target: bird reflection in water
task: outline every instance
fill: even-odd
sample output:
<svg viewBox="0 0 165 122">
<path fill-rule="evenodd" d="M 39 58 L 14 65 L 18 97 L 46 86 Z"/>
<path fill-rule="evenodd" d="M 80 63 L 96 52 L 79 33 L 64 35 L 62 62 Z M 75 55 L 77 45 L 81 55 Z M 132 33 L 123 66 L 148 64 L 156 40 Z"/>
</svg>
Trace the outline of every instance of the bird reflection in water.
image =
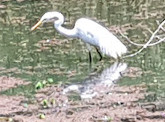
<svg viewBox="0 0 165 122">
<path fill-rule="evenodd" d="M 120 63 L 116 62 L 108 68 L 104 69 L 101 73 L 93 76 L 90 76 L 86 79 L 85 80 L 78 84 L 74 84 L 69 86 L 64 89 L 63 94 L 66 94 L 71 92 L 75 92 L 79 94 L 81 98 L 81 99 L 92 98 L 99 94 L 100 93 L 106 91 L 106 89 L 110 90 L 110 87 L 114 87 L 113 86 L 122 76 L 122 72 L 124 72 L 127 68 L 127 64 L 125 63 Z"/>
</svg>

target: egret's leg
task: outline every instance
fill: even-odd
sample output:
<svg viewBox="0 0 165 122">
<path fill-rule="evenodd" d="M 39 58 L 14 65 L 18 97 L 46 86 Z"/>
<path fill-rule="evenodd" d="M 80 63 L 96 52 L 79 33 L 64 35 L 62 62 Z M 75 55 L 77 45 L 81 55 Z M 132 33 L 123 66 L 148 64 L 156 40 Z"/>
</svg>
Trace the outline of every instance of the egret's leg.
<svg viewBox="0 0 165 122">
<path fill-rule="evenodd" d="M 91 65 L 92 60 L 91 51 L 89 51 L 89 61 Z"/>
<path fill-rule="evenodd" d="M 96 50 L 100 57 L 100 62 L 102 60 L 102 56 L 98 48 L 95 47 Z"/>
<path fill-rule="evenodd" d="M 87 42 L 86 44 L 87 48 L 89 52 L 89 61 L 91 65 L 92 60 L 91 51 L 91 47 Z"/>
</svg>

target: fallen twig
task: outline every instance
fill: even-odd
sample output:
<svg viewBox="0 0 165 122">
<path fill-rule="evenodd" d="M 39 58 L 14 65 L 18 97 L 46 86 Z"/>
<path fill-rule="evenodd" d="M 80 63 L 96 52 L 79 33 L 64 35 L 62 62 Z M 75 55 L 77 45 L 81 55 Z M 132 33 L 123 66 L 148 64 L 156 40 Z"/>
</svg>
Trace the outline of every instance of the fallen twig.
<svg viewBox="0 0 165 122">
<path fill-rule="evenodd" d="M 165 19 L 152 34 L 150 38 L 147 43 L 143 44 L 138 44 L 134 42 L 133 42 L 126 36 L 122 33 L 121 33 L 120 29 L 119 31 L 122 36 L 127 39 L 128 42 L 136 46 L 144 46 L 141 48 L 136 52 L 132 54 L 121 57 L 123 58 L 132 57 L 138 54 L 143 51 L 143 50 L 149 46 L 153 46 L 162 42 L 165 41 L 165 37 L 156 42 L 152 43 L 150 43 L 154 40 L 155 36 L 156 38 L 160 38 L 157 36 L 157 33 L 161 30 L 165 31 L 165 28 L 164 30 L 163 26 L 165 23 Z"/>
</svg>

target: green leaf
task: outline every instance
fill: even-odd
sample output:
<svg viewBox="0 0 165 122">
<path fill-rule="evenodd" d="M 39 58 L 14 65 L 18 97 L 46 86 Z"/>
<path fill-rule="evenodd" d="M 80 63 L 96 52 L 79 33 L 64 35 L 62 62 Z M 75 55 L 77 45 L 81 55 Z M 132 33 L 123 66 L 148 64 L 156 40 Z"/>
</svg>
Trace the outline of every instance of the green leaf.
<svg viewBox="0 0 165 122">
<path fill-rule="evenodd" d="M 47 79 L 49 83 L 53 83 L 54 82 L 52 78 L 49 78 Z"/>
<path fill-rule="evenodd" d="M 35 89 L 39 89 L 43 88 L 43 84 L 41 82 L 37 82 L 36 86 L 35 84 Z"/>
<path fill-rule="evenodd" d="M 40 114 L 39 117 L 41 119 L 45 119 L 45 115 L 44 114 Z"/>
</svg>

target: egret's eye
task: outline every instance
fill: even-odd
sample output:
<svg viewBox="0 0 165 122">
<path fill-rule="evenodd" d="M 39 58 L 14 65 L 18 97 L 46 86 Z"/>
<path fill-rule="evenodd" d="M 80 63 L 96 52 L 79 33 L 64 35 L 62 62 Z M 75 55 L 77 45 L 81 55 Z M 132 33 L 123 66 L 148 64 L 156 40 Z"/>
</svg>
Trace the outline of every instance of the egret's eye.
<svg viewBox="0 0 165 122">
<path fill-rule="evenodd" d="M 51 17 L 53 18 L 46 18 L 42 21 L 47 22 L 54 22 L 60 19 L 56 17 Z"/>
<path fill-rule="evenodd" d="M 59 18 L 58 17 L 54 17 L 54 18 L 51 19 L 55 21 L 59 20 Z"/>
</svg>

